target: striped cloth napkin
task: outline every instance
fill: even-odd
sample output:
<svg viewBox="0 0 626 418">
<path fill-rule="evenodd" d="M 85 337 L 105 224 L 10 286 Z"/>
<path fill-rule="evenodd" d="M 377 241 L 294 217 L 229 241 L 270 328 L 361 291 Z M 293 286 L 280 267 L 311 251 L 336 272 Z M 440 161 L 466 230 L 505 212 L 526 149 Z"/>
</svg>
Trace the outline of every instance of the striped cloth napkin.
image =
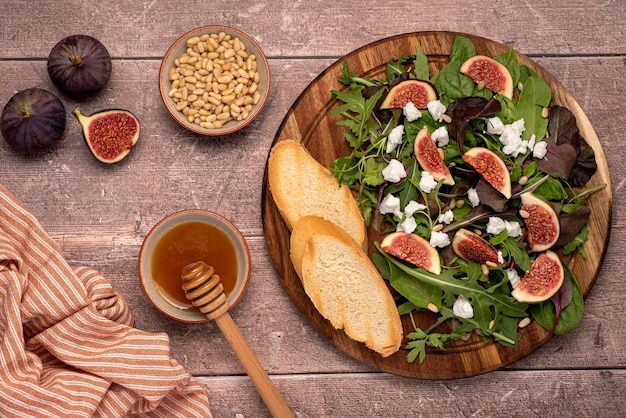
<svg viewBox="0 0 626 418">
<path fill-rule="evenodd" d="M 0 417 L 211 417 L 206 391 L 171 356 L 168 336 L 163 333 L 149 333 L 132 328 L 133 318 L 125 301 L 98 272 L 86 267 L 70 267 L 56 243 L 47 235 L 35 217 L 16 198 L 0 185 Z"/>
</svg>

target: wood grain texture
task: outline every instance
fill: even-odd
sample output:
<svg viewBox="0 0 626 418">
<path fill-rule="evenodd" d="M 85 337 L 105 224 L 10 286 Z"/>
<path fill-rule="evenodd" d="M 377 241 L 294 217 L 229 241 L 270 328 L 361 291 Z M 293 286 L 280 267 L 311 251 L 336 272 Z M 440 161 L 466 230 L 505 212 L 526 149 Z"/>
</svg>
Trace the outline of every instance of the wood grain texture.
<svg viewBox="0 0 626 418">
<path fill-rule="evenodd" d="M 624 400 L 610 395 L 626 385 L 626 375 L 623 370 L 615 371 L 589 371 L 496 372 L 478 377 L 449 381 L 422 381 L 381 374 L 369 373 L 335 377 L 302 375 L 287 376 L 274 378 L 274 382 L 282 392 L 288 393 L 287 402 L 296 406 L 293 411 L 300 417 L 404 417 L 467 417 L 471 416 L 488 417 L 526 417 L 531 416 L 554 417 L 567 415 L 586 417 L 622 416 Z M 234 416 L 238 414 L 254 417 L 270 417 L 263 413 L 260 398 L 233 399 L 228 392 L 251 386 L 250 382 L 238 377 L 220 378 L 199 378 L 200 383 L 208 388 L 210 402 L 215 413 L 219 416 Z M 308 390 L 297 390 L 305 386 Z"/>
<path fill-rule="evenodd" d="M 138 328 L 170 335 L 173 355 L 207 387 L 215 416 L 267 416 L 261 401 L 215 324 L 183 325 L 163 317 L 148 303 L 137 280 L 137 255 L 144 236 L 159 219 L 177 210 L 196 207 L 218 211 L 231 219 L 247 238 L 252 255 L 253 272 L 246 295 L 231 314 L 259 359 L 288 402 L 301 417 L 348 416 L 531 416 L 614 416 L 621 406 L 626 365 L 626 331 L 621 324 L 626 313 L 624 287 L 626 227 L 626 172 L 623 100 L 626 95 L 625 4 L 620 0 L 529 0 L 521 2 L 486 2 L 478 0 L 450 0 L 434 3 L 423 0 L 293 2 L 284 0 L 253 2 L 211 1 L 87 2 L 82 0 L 0 1 L 0 105 L 19 89 L 38 86 L 58 93 L 47 76 L 44 62 L 52 46 L 64 36 L 84 32 L 100 38 L 114 57 L 111 82 L 97 95 L 80 103 L 61 96 L 68 112 L 68 126 L 60 148 L 39 157 L 16 156 L 0 141 L 0 181 L 32 210 L 72 264 L 92 266 L 99 270 L 129 302 Z M 605 152 L 613 188 L 614 208 L 609 245 L 598 278 L 588 296 L 583 321 L 573 333 L 549 341 L 533 353 L 501 371 L 467 379 L 422 381 L 381 373 L 338 350 L 303 318 L 280 284 L 266 247 L 261 218 L 262 184 L 267 154 L 284 116 L 307 85 L 338 58 L 362 46 L 392 35 L 424 30 L 450 30 L 476 34 L 506 45 L 513 41 L 517 50 L 531 57 L 565 86 L 587 115 Z M 189 29 L 207 24 L 230 24 L 253 36 L 270 58 L 273 87 L 269 103 L 258 119 L 241 133 L 210 141 L 180 129 L 161 106 L 156 79 L 160 60 L 172 41 Z M 103 166 L 91 156 L 80 135 L 78 124 L 69 113 L 75 105 L 88 112 L 108 107 L 125 107 L 139 115 L 143 136 L 129 157 L 117 166 Z"/>
</svg>

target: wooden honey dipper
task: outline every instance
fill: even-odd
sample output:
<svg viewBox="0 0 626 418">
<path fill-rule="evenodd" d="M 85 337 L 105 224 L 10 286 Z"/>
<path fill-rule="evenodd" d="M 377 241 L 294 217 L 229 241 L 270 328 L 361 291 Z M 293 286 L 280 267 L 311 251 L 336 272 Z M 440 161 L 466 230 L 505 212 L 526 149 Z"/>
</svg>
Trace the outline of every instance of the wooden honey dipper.
<svg viewBox="0 0 626 418">
<path fill-rule="evenodd" d="M 187 299 L 203 313 L 210 320 L 214 320 L 235 353 L 273 417 L 295 417 L 261 365 L 228 312 L 228 307 L 219 275 L 215 274 L 214 268 L 201 261 L 184 266 L 181 276 L 183 282 L 182 286 Z"/>
</svg>

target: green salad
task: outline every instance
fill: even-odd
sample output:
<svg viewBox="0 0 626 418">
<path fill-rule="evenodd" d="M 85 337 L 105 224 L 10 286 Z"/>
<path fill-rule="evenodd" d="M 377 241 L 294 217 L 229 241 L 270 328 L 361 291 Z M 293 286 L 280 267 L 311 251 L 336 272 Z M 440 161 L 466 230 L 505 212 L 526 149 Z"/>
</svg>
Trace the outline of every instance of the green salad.
<svg viewBox="0 0 626 418">
<path fill-rule="evenodd" d="M 339 122 L 352 152 L 336 159 L 330 169 L 338 180 L 356 191 L 357 201 L 368 227 L 384 238 L 372 258 L 380 273 L 401 296 L 398 308 L 402 316 L 424 311 L 437 313 L 437 320 L 427 327 L 419 327 L 413 319 L 414 330 L 408 334 L 408 362 L 425 360 L 427 347 L 445 349 L 445 344 L 476 333 L 504 345 L 515 346 L 521 337 L 520 330 L 532 318 L 553 334 L 566 334 L 576 327 L 582 316 L 584 304 L 581 288 L 566 265 L 557 260 L 558 270 L 545 268 L 547 255 L 579 253 L 586 258 L 587 223 L 590 212 L 585 203 L 588 196 L 604 187 L 584 187 L 596 170 L 594 151 L 579 133 L 574 115 L 566 108 L 552 104 L 553 95 L 545 81 L 527 66 L 520 64 L 512 48 L 497 57 L 480 56 L 469 38 L 456 36 L 447 64 L 434 72 L 420 46 L 413 55 L 399 57 L 388 62 L 384 76 L 377 80 L 357 76 L 344 61 L 340 82 L 349 88 L 331 93 L 341 103 L 331 113 L 342 116 Z M 545 297 L 528 297 L 538 282 Z M 483 61 L 490 65 L 473 72 L 466 67 Z M 539 215 L 529 208 L 539 207 Z"/>
</svg>

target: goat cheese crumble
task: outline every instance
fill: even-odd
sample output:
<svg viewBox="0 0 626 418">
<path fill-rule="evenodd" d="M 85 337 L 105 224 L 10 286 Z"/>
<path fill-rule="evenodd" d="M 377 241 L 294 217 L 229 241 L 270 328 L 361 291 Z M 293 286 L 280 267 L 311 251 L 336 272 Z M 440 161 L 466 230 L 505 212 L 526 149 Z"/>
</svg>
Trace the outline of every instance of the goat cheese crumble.
<svg viewBox="0 0 626 418">
<path fill-rule="evenodd" d="M 496 117 L 489 118 L 487 121 L 487 133 L 501 135 L 504 129 L 504 125 L 500 118 L 496 116 Z"/>
<path fill-rule="evenodd" d="M 513 289 L 517 286 L 521 279 L 520 279 L 519 275 L 515 269 L 510 269 L 506 270 L 507 277 Z"/>
<path fill-rule="evenodd" d="M 522 234 L 520 223 L 516 221 L 507 221 L 501 218 L 497 217 L 490 217 L 487 224 L 486 232 L 495 235 L 497 235 L 506 229 L 508 237 L 516 237 Z"/>
<path fill-rule="evenodd" d="M 547 146 L 548 144 L 544 141 L 540 141 L 534 145 L 533 153 L 533 157 L 537 158 L 538 159 L 542 159 L 546 156 L 547 152 Z"/>
<path fill-rule="evenodd" d="M 544 157 L 547 144 L 542 141 L 536 144 L 536 137 L 533 133 L 528 140 L 522 140 L 521 135 L 525 130 L 524 119 L 520 119 L 510 124 L 504 124 L 498 116 L 487 119 L 486 132 L 492 134 L 499 135 L 499 140 L 503 146 L 502 150 L 504 154 L 516 157 L 529 151 L 533 151 L 533 156 L 540 159 Z M 540 147 L 535 152 L 536 146 Z"/>
<path fill-rule="evenodd" d="M 404 210 L 406 215 L 409 216 L 413 216 L 414 212 L 421 211 L 427 209 L 427 205 L 421 204 L 413 200 L 411 200 L 406 206 Z"/>
<path fill-rule="evenodd" d="M 426 193 L 430 193 L 431 191 L 435 189 L 438 183 L 431 175 L 429 172 L 425 171 L 421 172 L 421 176 L 418 187 L 423 191 Z"/>
<path fill-rule="evenodd" d="M 386 149 L 386 153 L 390 153 L 395 150 L 398 145 L 402 143 L 402 137 L 404 133 L 404 125 L 399 125 L 392 129 L 387 138 Z"/>
<path fill-rule="evenodd" d="M 412 233 L 416 230 L 417 224 L 415 218 L 411 216 L 407 216 L 405 220 L 400 223 L 397 224 L 396 231 L 399 232 Z"/>
<path fill-rule="evenodd" d="M 421 116 L 421 111 L 417 108 L 413 102 L 409 101 L 404 107 L 403 109 L 403 113 L 405 117 L 408 122 L 412 122 L 420 118 Z"/>
<path fill-rule="evenodd" d="M 477 190 L 474 188 L 472 188 L 468 190 L 468 198 L 473 207 L 477 207 L 480 203 L 479 196 L 478 198 Z"/>
<path fill-rule="evenodd" d="M 449 142 L 449 137 L 447 128 L 444 126 L 442 126 L 438 128 L 431 134 L 432 141 L 433 140 L 438 147 L 442 147 L 446 146 Z"/>
<path fill-rule="evenodd" d="M 449 245 L 450 245 L 450 240 L 448 234 L 445 233 L 440 231 L 431 231 L 431 235 L 429 241 L 429 242 L 433 247 L 438 248 L 443 248 Z"/>
<path fill-rule="evenodd" d="M 473 318 L 473 309 L 470 302 L 464 295 L 459 295 L 453 305 L 453 312 L 456 316 L 461 318 L 468 319 Z"/>
<path fill-rule="evenodd" d="M 407 176 L 406 171 L 403 165 L 400 161 L 396 159 L 392 159 L 386 167 L 382 170 L 382 174 L 384 179 L 389 182 L 396 183 Z"/>
<path fill-rule="evenodd" d="M 454 219 L 454 215 L 452 211 L 453 210 L 449 210 L 444 213 L 439 215 L 438 220 L 438 222 L 446 224 L 450 224 Z"/>
<path fill-rule="evenodd" d="M 439 122 L 443 121 L 442 120 L 442 116 L 445 112 L 447 108 L 438 100 L 434 100 L 429 102 L 428 102 L 427 106 L 428 112 L 432 115 L 433 119 Z"/>
<path fill-rule="evenodd" d="M 400 207 L 400 199 L 396 197 L 389 193 L 384 198 L 380 204 L 379 208 L 379 212 L 384 215 L 385 214 L 391 213 L 398 217 L 402 217 L 402 213 Z"/>
</svg>

